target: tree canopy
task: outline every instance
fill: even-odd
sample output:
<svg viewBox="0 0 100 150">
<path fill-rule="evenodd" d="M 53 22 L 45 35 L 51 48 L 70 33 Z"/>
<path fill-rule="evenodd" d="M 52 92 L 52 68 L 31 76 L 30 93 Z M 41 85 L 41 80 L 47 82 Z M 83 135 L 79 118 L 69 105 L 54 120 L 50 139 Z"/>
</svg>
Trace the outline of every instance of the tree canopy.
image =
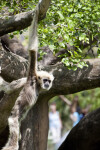
<svg viewBox="0 0 100 150">
<path fill-rule="evenodd" d="M 100 50 L 99 46 L 100 26 L 100 1 L 98 0 L 66 0 L 68 1 L 60 0 L 52 0 L 51 3 L 49 10 L 46 15 L 45 19 L 39 23 L 39 27 L 38 31 L 39 35 L 40 47 L 47 46 L 49 46 L 50 50 L 53 51 L 54 55 L 62 49 L 66 49 L 68 53 L 61 54 L 57 57 L 63 57 L 62 61 L 67 67 L 67 68 L 75 70 L 79 67 L 82 68 L 83 66 L 87 66 L 87 65 L 83 60 L 87 55 L 90 50 L 93 54 L 93 48 L 95 47 L 98 52 L 98 56 L 99 58 Z M 16 0 L 8 1 L 3 1 L 1 0 L 1 15 L 4 14 L 6 21 L 9 13 L 9 16 L 15 15 L 19 13 L 19 14 L 23 12 L 28 12 L 33 9 L 38 1 L 30 0 L 31 1 L 24 0 L 18 1 L 20 0 L 14 1 Z M 23 30 L 19 30 L 21 31 L 16 31 L 12 34 L 16 34 L 19 32 L 21 35 L 23 32 Z M 46 53 L 40 50 L 40 52 L 41 56 Z M 69 50 L 68 45 L 69 43 L 70 48 Z"/>
</svg>

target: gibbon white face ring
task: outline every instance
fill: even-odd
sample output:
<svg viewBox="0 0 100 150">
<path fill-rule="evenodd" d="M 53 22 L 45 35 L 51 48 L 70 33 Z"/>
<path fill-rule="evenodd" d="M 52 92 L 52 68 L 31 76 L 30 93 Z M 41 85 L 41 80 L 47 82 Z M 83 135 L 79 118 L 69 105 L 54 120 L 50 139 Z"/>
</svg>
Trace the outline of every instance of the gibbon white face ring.
<svg viewBox="0 0 100 150">
<path fill-rule="evenodd" d="M 45 71 L 37 71 L 37 78 L 38 82 L 40 85 L 41 89 L 45 90 L 49 90 L 52 86 L 52 83 L 54 79 L 54 76 L 51 74 Z"/>
</svg>

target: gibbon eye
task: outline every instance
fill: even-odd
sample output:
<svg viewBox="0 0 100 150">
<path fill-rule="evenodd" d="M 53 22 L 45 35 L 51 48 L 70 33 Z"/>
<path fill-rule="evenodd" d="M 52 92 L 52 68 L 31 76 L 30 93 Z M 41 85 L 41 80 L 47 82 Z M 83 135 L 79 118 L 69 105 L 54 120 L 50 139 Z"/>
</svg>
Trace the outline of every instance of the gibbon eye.
<svg viewBox="0 0 100 150">
<path fill-rule="evenodd" d="M 39 75 L 38 79 L 41 79 Z"/>
<path fill-rule="evenodd" d="M 47 80 L 49 81 L 50 84 L 51 82 L 51 80 Z"/>
<path fill-rule="evenodd" d="M 44 83 L 47 82 L 51 83 L 51 80 L 45 79 L 43 79 Z"/>
<path fill-rule="evenodd" d="M 49 80 L 47 79 L 43 79 L 43 82 L 47 82 Z"/>
</svg>

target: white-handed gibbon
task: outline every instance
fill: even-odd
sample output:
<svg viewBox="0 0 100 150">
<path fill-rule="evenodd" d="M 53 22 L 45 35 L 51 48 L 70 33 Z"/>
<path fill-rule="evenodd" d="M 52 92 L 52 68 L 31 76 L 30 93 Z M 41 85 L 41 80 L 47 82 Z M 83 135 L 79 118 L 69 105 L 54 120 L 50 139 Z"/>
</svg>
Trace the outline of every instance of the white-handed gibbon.
<svg viewBox="0 0 100 150">
<path fill-rule="evenodd" d="M 22 120 L 23 120 L 29 111 L 36 102 L 40 91 L 41 91 L 41 89 L 45 90 L 49 90 L 52 86 L 52 83 L 54 79 L 54 76 L 51 74 L 45 71 L 37 71 L 37 58 L 38 44 L 37 27 L 39 10 L 37 5 L 36 9 L 31 26 L 29 34 L 29 44 L 28 48 L 29 54 L 29 63 L 30 61 L 28 76 L 27 75 L 27 80 L 17 99 L 13 108 L 10 116 L 8 119 L 8 121 L 10 133 L 8 141 L 4 148 L 1 150 L 18 150 L 19 146 L 18 142 L 20 137 L 19 138 L 20 133 L 19 132 L 20 128 L 20 124 Z"/>
</svg>

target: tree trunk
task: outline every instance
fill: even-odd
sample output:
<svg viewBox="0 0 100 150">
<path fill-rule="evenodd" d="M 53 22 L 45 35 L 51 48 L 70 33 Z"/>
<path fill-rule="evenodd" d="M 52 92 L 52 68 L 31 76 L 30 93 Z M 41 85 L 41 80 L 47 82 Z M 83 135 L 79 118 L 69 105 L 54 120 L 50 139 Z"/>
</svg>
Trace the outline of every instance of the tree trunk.
<svg viewBox="0 0 100 150">
<path fill-rule="evenodd" d="M 21 132 L 22 138 L 20 142 L 20 146 L 19 150 L 47 150 L 47 145 L 48 129 L 48 103 L 47 99 L 46 99 L 42 97 L 40 98 L 39 98 L 33 109 L 31 109 L 26 118 L 22 123 L 21 128 Z"/>
</svg>

